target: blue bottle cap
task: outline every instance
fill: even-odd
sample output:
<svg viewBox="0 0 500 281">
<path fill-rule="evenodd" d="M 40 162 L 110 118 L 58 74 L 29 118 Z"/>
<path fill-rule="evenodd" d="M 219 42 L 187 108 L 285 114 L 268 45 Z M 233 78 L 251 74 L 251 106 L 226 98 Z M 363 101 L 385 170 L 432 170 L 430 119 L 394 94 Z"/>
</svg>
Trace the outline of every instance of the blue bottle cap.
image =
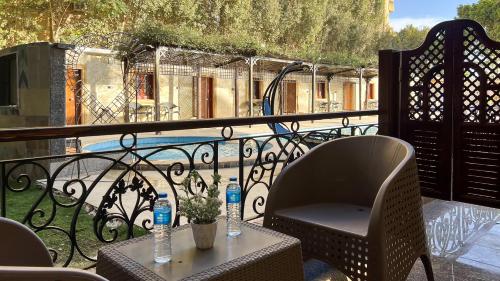
<svg viewBox="0 0 500 281">
<path fill-rule="evenodd" d="M 167 198 L 167 193 L 163 192 L 162 193 L 158 193 L 158 197 L 161 198 Z"/>
<path fill-rule="evenodd" d="M 237 177 L 236 176 L 232 176 L 228 179 L 231 181 L 237 181 Z"/>
</svg>

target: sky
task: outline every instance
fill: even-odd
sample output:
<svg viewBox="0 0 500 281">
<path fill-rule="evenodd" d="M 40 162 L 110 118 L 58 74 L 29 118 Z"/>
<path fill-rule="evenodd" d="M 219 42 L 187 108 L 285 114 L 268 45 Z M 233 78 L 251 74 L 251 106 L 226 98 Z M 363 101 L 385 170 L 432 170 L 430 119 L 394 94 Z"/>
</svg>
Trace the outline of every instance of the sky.
<svg viewBox="0 0 500 281">
<path fill-rule="evenodd" d="M 391 25 L 395 31 L 398 31 L 407 25 L 412 24 L 418 27 L 425 27 L 423 26 L 431 27 L 440 22 L 454 19 L 457 14 L 457 7 L 462 4 L 466 4 L 477 3 L 477 0 L 395 0 L 395 10 L 390 16 L 390 21 Z"/>
</svg>

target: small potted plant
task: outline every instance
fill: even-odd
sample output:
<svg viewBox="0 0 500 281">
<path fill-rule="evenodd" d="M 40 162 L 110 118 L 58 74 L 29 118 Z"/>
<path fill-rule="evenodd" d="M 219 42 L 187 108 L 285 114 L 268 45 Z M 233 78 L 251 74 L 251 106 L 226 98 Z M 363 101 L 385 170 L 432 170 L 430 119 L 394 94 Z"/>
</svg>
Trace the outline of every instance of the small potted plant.
<svg viewBox="0 0 500 281">
<path fill-rule="evenodd" d="M 181 189 L 186 196 L 179 195 L 180 206 L 179 211 L 181 215 L 187 218 L 191 225 L 196 247 L 200 249 L 208 249 L 212 248 L 214 243 L 217 229 L 217 218 L 221 213 L 220 208 L 222 204 L 222 200 L 219 199 L 220 192 L 217 185 L 220 183 L 220 175 L 216 174 L 212 176 L 213 183 L 205 189 L 204 186 L 200 181 L 201 177 L 197 171 L 192 170 L 183 182 Z"/>
</svg>

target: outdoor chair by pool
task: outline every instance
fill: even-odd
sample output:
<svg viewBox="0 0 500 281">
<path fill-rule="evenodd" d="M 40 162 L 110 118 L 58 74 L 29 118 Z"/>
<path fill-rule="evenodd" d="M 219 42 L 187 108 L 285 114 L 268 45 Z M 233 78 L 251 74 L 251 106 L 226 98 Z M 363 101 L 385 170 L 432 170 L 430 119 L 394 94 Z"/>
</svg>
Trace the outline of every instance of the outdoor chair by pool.
<svg viewBox="0 0 500 281">
<path fill-rule="evenodd" d="M 406 279 L 413 265 L 418 258 L 423 261 L 428 281 L 434 281 L 429 252 L 427 248 L 420 193 L 414 149 L 411 145 L 398 139 L 384 136 L 360 136 L 343 138 L 327 142 L 317 146 L 287 166 L 277 178 L 270 190 L 265 208 L 264 226 L 300 239 L 304 258 L 315 258 L 328 263 L 353 280 L 374 281 L 401 281 Z"/>
<path fill-rule="evenodd" d="M 40 238 L 26 226 L 10 219 L 0 217 L 0 280 L 19 281 L 31 280 L 52 281 L 56 280 L 67 281 L 107 281 L 107 279 L 95 274 L 78 269 L 60 268 L 54 268 L 49 252 Z"/>
<path fill-rule="evenodd" d="M 129 119 L 132 121 L 137 122 L 141 121 L 141 117 L 145 117 L 147 122 L 153 117 L 153 107 L 149 105 L 144 105 L 137 103 L 138 104 L 132 103 L 130 104 L 129 105 Z"/>
<path fill-rule="evenodd" d="M 178 105 L 170 103 L 171 102 L 164 102 L 160 104 L 160 114 L 163 118 L 164 120 L 168 120 L 173 117 L 174 114 L 177 114 L 178 119 L 180 119 L 180 108 Z"/>
</svg>

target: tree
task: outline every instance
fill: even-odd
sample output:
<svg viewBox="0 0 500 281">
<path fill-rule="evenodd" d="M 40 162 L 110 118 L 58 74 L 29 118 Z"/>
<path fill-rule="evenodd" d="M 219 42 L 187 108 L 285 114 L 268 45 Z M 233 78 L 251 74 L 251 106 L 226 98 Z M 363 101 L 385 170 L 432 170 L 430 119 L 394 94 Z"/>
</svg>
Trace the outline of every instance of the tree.
<svg viewBox="0 0 500 281">
<path fill-rule="evenodd" d="M 352 61 L 356 57 L 366 61 L 373 61 L 376 56 L 377 39 L 384 30 L 383 21 L 383 0 L 190 0 L 0 0 L 0 47 L 35 41 L 72 42 L 75 37 L 90 33 L 107 33 L 113 31 L 126 31 L 137 34 L 151 43 L 166 43 L 173 45 L 219 51 L 224 49 L 234 51 L 242 48 L 255 49 L 246 53 L 295 57 L 310 60 L 332 59 L 339 56 L 344 58 L 342 63 Z"/>
<path fill-rule="evenodd" d="M 420 46 L 424 41 L 430 28 L 418 28 L 412 25 L 407 25 L 402 29 L 398 32 L 388 31 L 382 35 L 379 39 L 379 45 L 376 47 L 379 49 L 392 49 L 403 50 L 414 49 Z"/>
<path fill-rule="evenodd" d="M 490 37 L 495 40 L 500 41 L 500 1 L 496 0 L 479 0 L 478 3 L 465 5 L 460 5 L 457 10 L 458 14 L 458 18 L 465 19 L 471 19 L 476 21 L 482 25 L 485 29 Z"/>
<path fill-rule="evenodd" d="M 117 16 L 123 16 L 127 12 L 125 3 L 120 0 L 112 0 L 104 2 L 97 0 L 90 0 L 86 1 L 78 0 L 2 0 L 0 3 L 0 38 L 4 38 L 3 44 L 8 46 L 18 44 L 38 41 L 59 42 L 63 39 L 65 39 L 85 33 L 98 31 L 103 32 L 116 30 L 116 26 L 113 23 Z"/>
</svg>

